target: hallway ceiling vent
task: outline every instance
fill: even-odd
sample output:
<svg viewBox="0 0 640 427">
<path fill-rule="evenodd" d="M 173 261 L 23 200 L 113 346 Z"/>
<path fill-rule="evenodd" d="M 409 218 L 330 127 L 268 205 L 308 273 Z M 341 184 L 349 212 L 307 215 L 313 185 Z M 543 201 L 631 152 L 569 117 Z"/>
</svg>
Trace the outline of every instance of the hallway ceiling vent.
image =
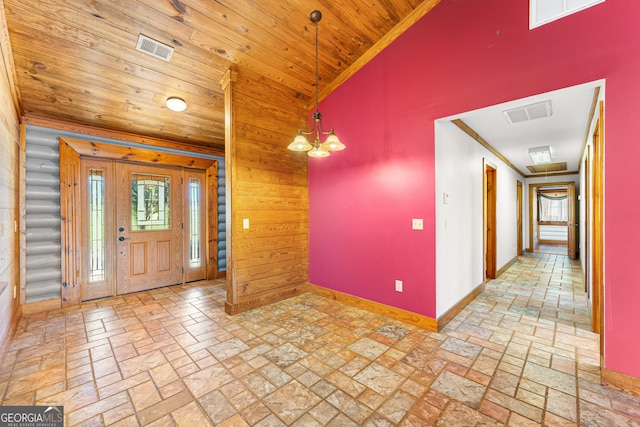
<svg viewBox="0 0 640 427">
<path fill-rule="evenodd" d="M 549 117 L 552 115 L 552 107 L 551 100 L 535 103 L 512 109 L 503 111 L 503 113 L 509 122 L 510 124 L 519 123 L 542 118 Z"/>
<path fill-rule="evenodd" d="M 169 62 L 172 56 L 174 49 L 173 47 L 163 44 L 148 37 L 140 33 L 139 36 L 136 47 L 136 50 L 140 51 L 158 58 L 163 60 Z"/>
<path fill-rule="evenodd" d="M 558 162 L 556 163 L 552 163 L 532 165 L 527 166 L 530 172 L 535 173 L 541 173 L 554 172 L 567 171 L 567 162 Z"/>
</svg>

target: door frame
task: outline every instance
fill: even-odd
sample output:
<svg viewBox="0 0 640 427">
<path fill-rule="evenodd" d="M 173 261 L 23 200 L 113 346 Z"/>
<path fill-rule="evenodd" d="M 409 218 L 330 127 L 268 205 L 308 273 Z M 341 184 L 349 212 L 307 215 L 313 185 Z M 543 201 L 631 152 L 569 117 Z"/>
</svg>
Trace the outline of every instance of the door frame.
<svg viewBox="0 0 640 427">
<path fill-rule="evenodd" d="M 497 166 L 483 158 L 483 236 L 484 244 L 483 271 L 484 282 L 496 278 L 497 270 L 497 246 L 496 223 L 497 189 Z M 491 185 L 491 191 L 488 190 Z"/>
<path fill-rule="evenodd" d="M 578 245 L 579 234 L 576 230 L 579 226 L 579 211 L 577 202 L 576 183 L 570 183 L 567 187 L 568 213 L 568 218 L 567 225 L 568 229 L 567 238 L 567 254 L 572 259 L 578 259 L 579 251 L 579 243 Z"/>
<path fill-rule="evenodd" d="M 517 204 L 517 248 L 516 252 L 517 256 L 523 256 L 523 193 L 523 183 L 517 179 L 517 186 L 516 190 Z"/>
<path fill-rule="evenodd" d="M 593 152 L 591 173 L 592 191 L 592 213 L 591 217 L 592 225 L 591 271 L 592 289 L 592 331 L 600 334 L 600 355 L 604 357 L 605 330 L 604 325 L 604 301 L 605 297 L 604 288 L 604 187 L 603 179 L 604 175 L 604 102 L 600 100 L 599 111 L 599 117 L 592 136 Z"/>
<path fill-rule="evenodd" d="M 530 183 L 528 187 L 529 197 L 529 203 L 528 222 L 529 228 L 527 252 L 533 252 L 534 247 L 533 234 L 534 230 L 533 217 L 534 207 L 538 205 L 534 199 L 534 189 L 537 190 L 538 188 L 549 187 L 560 187 L 564 186 L 567 187 L 570 185 L 575 185 L 575 181 L 564 181 L 560 182 Z M 573 203 L 574 210 L 576 210 L 576 203 Z"/>
<path fill-rule="evenodd" d="M 591 209 L 591 202 L 593 195 L 592 182 L 591 152 L 592 148 L 590 144 L 585 147 L 584 173 L 585 179 L 585 189 L 581 192 L 584 196 L 584 247 L 584 254 L 585 265 L 584 267 L 585 275 L 584 279 L 585 283 L 585 291 L 589 299 L 591 299 L 591 288 L 589 285 L 592 276 L 591 267 L 592 262 L 591 257 L 591 239 L 592 229 L 591 218 L 592 214 Z"/>
<path fill-rule="evenodd" d="M 81 223 L 79 207 L 81 202 L 80 185 L 80 157 L 108 159 L 159 165 L 174 166 L 204 170 L 206 174 L 206 209 L 209 213 L 213 209 L 217 210 L 217 179 L 213 180 L 217 176 L 218 160 L 195 157 L 178 154 L 153 151 L 152 146 L 148 149 L 122 146 L 77 139 L 60 137 L 60 144 L 61 238 L 62 289 L 61 294 L 61 307 L 79 304 L 81 300 L 81 291 L 79 281 L 79 267 L 81 263 L 81 239 L 77 225 Z M 214 223 L 212 215 L 206 215 L 206 244 L 207 279 L 218 278 L 217 214 Z"/>
</svg>

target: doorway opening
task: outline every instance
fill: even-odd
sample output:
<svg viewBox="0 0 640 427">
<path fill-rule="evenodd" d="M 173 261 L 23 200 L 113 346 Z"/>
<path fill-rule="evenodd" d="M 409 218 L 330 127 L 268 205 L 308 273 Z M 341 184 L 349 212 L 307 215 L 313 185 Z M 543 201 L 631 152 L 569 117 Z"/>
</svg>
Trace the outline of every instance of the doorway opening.
<svg viewBox="0 0 640 427">
<path fill-rule="evenodd" d="M 577 259 L 578 254 L 577 225 L 576 219 L 577 209 L 575 186 L 575 182 L 560 182 L 556 183 L 529 184 L 529 252 L 568 256 L 573 259 Z"/>
<path fill-rule="evenodd" d="M 217 244 L 218 226 L 217 216 L 218 190 L 216 160 L 192 157 L 176 154 L 163 154 L 161 166 L 146 149 L 125 148 L 127 156 L 122 155 L 122 149 L 98 143 L 60 138 L 61 169 L 60 174 L 62 253 L 62 306 L 71 305 L 86 300 L 129 293 L 192 281 L 217 278 L 218 250 Z"/>
</svg>

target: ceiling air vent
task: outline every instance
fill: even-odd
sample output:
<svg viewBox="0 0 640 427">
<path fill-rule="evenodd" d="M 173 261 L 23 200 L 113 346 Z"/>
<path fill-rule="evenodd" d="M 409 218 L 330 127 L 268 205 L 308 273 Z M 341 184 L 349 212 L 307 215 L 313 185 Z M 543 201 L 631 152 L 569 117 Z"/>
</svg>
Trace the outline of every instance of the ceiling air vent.
<svg viewBox="0 0 640 427">
<path fill-rule="evenodd" d="M 542 102 L 536 103 L 508 110 L 503 111 L 503 113 L 507 119 L 511 124 L 524 122 L 532 120 L 552 116 L 552 109 L 551 100 Z"/>
<path fill-rule="evenodd" d="M 552 163 L 532 165 L 526 167 L 533 173 L 543 173 L 552 172 L 567 171 L 567 162 L 558 162 L 556 163 Z"/>
<path fill-rule="evenodd" d="M 137 43 L 136 50 L 149 54 L 155 57 L 163 60 L 168 62 L 170 60 L 174 50 L 173 47 L 160 43 L 144 35 L 140 34 Z"/>
</svg>

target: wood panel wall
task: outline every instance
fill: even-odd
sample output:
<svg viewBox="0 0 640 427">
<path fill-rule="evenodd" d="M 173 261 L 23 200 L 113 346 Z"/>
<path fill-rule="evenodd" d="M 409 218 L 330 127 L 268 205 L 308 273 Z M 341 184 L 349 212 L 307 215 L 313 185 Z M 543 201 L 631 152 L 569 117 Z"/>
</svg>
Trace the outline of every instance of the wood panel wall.
<svg viewBox="0 0 640 427">
<path fill-rule="evenodd" d="M 227 204 L 227 293 L 226 312 L 235 314 L 308 291 L 308 186 L 306 153 L 297 153 L 287 150 L 287 146 L 300 126 L 304 127 L 307 114 L 304 102 L 298 93 L 247 70 L 241 69 L 227 74 L 222 84 L 226 91 L 226 118 Z M 249 229 L 242 228 L 244 219 L 249 220 Z"/>
<path fill-rule="evenodd" d="M 15 106 L 19 104 L 14 83 L 14 74 L 12 58 L 7 33 L 3 2 L 0 0 L 0 133 L 0 342 L 4 341 L 11 327 L 12 319 L 16 318 L 19 308 L 19 294 L 14 299 L 14 286 L 19 293 L 19 251 L 20 233 L 15 228 L 15 224 L 19 222 L 19 201 L 20 179 L 19 161 L 21 153 L 21 148 L 19 117 Z"/>
</svg>

